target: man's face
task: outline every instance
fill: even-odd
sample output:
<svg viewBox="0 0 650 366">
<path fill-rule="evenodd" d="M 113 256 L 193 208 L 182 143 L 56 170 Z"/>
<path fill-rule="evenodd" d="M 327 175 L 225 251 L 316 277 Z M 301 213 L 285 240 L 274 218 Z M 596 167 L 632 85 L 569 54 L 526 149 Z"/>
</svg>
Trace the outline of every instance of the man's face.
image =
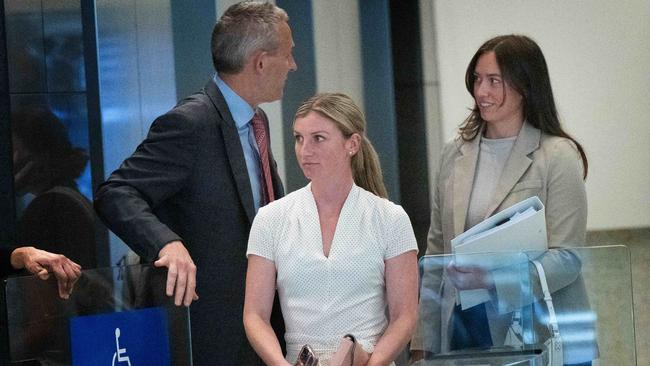
<svg viewBox="0 0 650 366">
<path fill-rule="evenodd" d="M 270 52 L 265 55 L 263 76 L 261 84 L 262 97 L 260 102 L 271 102 L 282 98 L 284 88 L 289 71 L 295 71 L 297 68 L 292 52 L 294 45 L 290 28 L 286 22 L 281 22 L 277 28 L 280 41 L 279 46 L 276 50 Z"/>
</svg>

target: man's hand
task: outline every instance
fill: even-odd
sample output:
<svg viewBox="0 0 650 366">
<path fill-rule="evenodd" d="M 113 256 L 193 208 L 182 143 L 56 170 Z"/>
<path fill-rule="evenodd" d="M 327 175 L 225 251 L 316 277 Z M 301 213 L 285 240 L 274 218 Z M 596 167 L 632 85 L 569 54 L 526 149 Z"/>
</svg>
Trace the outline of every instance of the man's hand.
<svg viewBox="0 0 650 366">
<path fill-rule="evenodd" d="M 191 302 L 198 299 L 196 292 L 196 267 L 191 258 L 187 250 L 180 241 L 174 241 L 165 245 L 159 252 L 159 259 L 153 263 L 157 267 L 168 267 L 168 273 L 166 287 L 166 293 L 168 297 L 174 295 L 174 304 L 178 306 L 182 304 L 186 306 L 190 306 Z"/>
<path fill-rule="evenodd" d="M 32 247 L 19 247 L 12 252 L 10 260 L 13 267 L 17 269 L 25 268 L 26 270 L 44 280 L 49 278 L 50 273 L 54 273 L 57 280 L 58 286 L 59 296 L 64 299 L 68 299 L 73 289 L 76 282 L 81 274 L 81 266 L 64 256 L 59 254 L 52 253 Z"/>
<path fill-rule="evenodd" d="M 451 281 L 456 288 L 460 290 L 483 289 L 492 289 L 494 286 L 494 281 L 491 273 L 485 268 L 478 266 L 458 266 L 452 261 L 447 267 L 447 273 Z"/>
</svg>

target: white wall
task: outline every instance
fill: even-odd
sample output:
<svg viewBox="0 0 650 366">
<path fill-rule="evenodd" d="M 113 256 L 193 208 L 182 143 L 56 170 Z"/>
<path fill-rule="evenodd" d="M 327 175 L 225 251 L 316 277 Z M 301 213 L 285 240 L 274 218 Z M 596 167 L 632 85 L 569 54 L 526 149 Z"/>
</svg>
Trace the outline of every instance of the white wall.
<svg viewBox="0 0 650 366">
<path fill-rule="evenodd" d="M 440 87 L 441 128 L 444 140 L 452 137 L 458 124 L 467 116 L 472 101 L 464 86 L 464 75 L 467 64 L 476 50 L 485 40 L 499 34 L 516 33 L 525 34 L 536 40 L 545 54 L 561 119 L 567 131 L 583 144 L 589 160 L 589 175 L 587 182 L 589 205 L 588 230 L 642 227 L 650 227 L 650 148 L 646 145 L 650 134 L 650 1 L 644 0 L 611 1 L 607 0 L 569 1 L 458 0 L 433 2 L 434 28 L 430 30 L 437 35 L 437 53 Z"/>
<path fill-rule="evenodd" d="M 328 1 L 312 1 L 312 8 L 313 13 L 316 78 L 317 92 L 342 92 L 350 96 L 363 111 L 363 76 L 361 56 L 361 49 L 358 0 L 330 0 Z"/>
</svg>

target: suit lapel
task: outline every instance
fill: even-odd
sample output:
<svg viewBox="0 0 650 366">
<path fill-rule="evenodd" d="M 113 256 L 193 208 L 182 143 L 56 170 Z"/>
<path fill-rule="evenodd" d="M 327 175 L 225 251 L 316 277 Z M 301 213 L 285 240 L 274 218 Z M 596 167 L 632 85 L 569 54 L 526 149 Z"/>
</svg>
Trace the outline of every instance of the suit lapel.
<svg viewBox="0 0 650 366">
<path fill-rule="evenodd" d="M 527 156 L 538 148 L 542 132 L 525 122 L 515 142 L 510 155 L 503 170 L 487 212 L 486 218 L 492 215 L 501 204 L 506 197 L 512 190 L 514 186 L 521 178 L 531 164 L 533 160 Z"/>
<path fill-rule="evenodd" d="M 480 137 L 476 137 L 473 141 L 468 142 L 460 140 L 460 154 L 456 159 L 454 166 L 453 180 L 452 184 L 453 198 L 453 209 L 454 215 L 453 219 L 454 227 L 454 237 L 464 232 L 469 203 L 478 157 Z"/>
<path fill-rule="evenodd" d="M 204 89 L 205 92 L 211 100 L 220 116 L 218 125 L 222 132 L 225 148 L 234 178 L 239 196 L 250 222 L 252 222 L 255 215 L 252 192 L 246 164 L 237 129 L 229 109 L 221 93 L 212 79 L 207 84 Z"/>
</svg>

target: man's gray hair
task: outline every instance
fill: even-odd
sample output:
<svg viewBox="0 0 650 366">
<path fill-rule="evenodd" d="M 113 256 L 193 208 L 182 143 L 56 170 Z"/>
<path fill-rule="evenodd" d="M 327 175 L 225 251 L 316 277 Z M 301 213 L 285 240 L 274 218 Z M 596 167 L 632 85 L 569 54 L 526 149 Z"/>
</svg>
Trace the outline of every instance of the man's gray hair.
<svg viewBox="0 0 650 366">
<path fill-rule="evenodd" d="M 244 1 L 230 6 L 216 24 L 213 30 L 211 42 L 211 49 L 213 61 L 216 70 L 221 73 L 235 74 L 241 71 L 252 53 L 259 50 L 271 52 L 278 48 L 280 41 L 277 27 L 282 22 L 287 22 L 289 18 L 285 11 L 271 3 L 265 2 Z"/>
</svg>

